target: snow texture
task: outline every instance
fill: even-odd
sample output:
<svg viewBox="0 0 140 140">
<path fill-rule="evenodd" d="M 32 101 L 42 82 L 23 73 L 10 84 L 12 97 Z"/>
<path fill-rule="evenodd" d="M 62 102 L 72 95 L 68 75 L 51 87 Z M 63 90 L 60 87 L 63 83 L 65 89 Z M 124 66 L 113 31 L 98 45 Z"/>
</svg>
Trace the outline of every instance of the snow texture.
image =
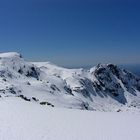
<svg viewBox="0 0 140 140">
<path fill-rule="evenodd" d="M 119 113 L 115 112 L 107 112 L 89 111 L 85 111 L 69 109 L 55 108 L 43 106 L 39 106 L 35 103 L 31 102 L 27 102 L 23 100 L 17 98 L 10 97 L 0 101 L 0 139 L 3 140 L 140 140 L 140 132 L 139 134 L 140 126 L 140 114 L 136 113 L 120 112 Z"/>
</svg>

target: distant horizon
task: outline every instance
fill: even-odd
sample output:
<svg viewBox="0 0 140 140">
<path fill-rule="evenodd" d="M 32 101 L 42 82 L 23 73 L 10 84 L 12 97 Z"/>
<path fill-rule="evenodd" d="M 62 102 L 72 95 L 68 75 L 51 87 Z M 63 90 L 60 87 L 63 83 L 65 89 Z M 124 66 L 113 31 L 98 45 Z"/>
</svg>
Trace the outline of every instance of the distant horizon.
<svg viewBox="0 0 140 140">
<path fill-rule="evenodd" d="M 136 66 L 140 65 L 140 63 L 112 63 L 108 61 L 109 62 L 98 62 L 86 65 L 88 64 L 84 63 L 86 64 L 82 63 L 80 66 L 80 64 L 76 65 L 72 65 L 67 63 L 66 66 L 64 63 L 64 65 L 60 63 L 57 63 L 47 59 L 47 57 L 46 55 L 46 59 L 42 60 L 40 60 L 24 57 L 27 55 L 23 55 L 21 52 L 15 51 L 0 51 L 0 53 L 11 53 L 11 52 L 15 53 L 13 52 L 17 53 L 21 54 L 21 55 L 23 58 L 24 59 L 27 61 L 32 62 L 49 62 L 56 65 L 68 68 L 89 68 L 95 66 L 99 64 L 114 64 L 120 66 Z"/>
<path fill-rule="evenodd" d="M 75 69 L 84 68 L 82 69 L 87 69 L 87 70 L 99 64 L 111 64 L 109 62 L 107 63 L 100 63 L 102 62 L 98 63 L 98 61 L 96 64 L 88 65 L 84 64 L 86 65 L 63 65 L 56 63 L 50 62 L 52 61 L 46 61 L 48 60 L 44 61 L 32 61 L 29 59 L 24 57 L 22 53 L 18 52 L 16 52 L 14 51 L 16 53 L 22 54 L 20 55 L 22 56 L 24 60 L 31 62 L 49 62 L 55 65 L 66 68 Z M 135 75 L 140 76 L 140 63 L 134 64 L 135 63 L 131 64 L 133 63 L 129 64 L 131 63 L 125 64 L 121 64 L 111 63 L 125 69 L 133 73 L 133 74 L 137 74 Z M 8 53 L 13 52 L 13 51 L 10 51 L 6 52 L 0 52 L 1 53 Z"/>
</svg>

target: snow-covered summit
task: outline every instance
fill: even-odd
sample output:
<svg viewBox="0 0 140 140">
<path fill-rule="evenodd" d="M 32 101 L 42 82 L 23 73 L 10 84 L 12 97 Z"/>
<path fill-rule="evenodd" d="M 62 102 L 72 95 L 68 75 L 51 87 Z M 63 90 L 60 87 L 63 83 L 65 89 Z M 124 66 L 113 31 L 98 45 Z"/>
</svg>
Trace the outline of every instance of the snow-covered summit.
<svg viewBox="0 0 140 140">
<path fill-rule="evenodd" d="M 113 64 L 99 64 L 89 70 L 79 69 L 69 69 L 60 67 L 49 62 L 28 62 L 23 59 L 19 53 L 11 52 L 9 53 L 0 53 L 0 96 L 3 100 L 7 97 L 18 97 L 24 99 L 25 101 L 29 101 L 37 103 L 37 104 L 54 106 L 59 107 L 73 108 L 93 110 L 112 111 L 122 110 L 128 108 L 128 109 L 133 108 L 140 108 L 140 78 L 137 76 L 125 70 L 124 70 Z"/>
<path fill-rule="evenodd" d="M 21 54 L 20 54 L 16 52 L 9 52 L 5 53 L 0 53 L 0 58 L 17 58 L 17 57 L 21 58 L 22 57 Z"/>
</svg>

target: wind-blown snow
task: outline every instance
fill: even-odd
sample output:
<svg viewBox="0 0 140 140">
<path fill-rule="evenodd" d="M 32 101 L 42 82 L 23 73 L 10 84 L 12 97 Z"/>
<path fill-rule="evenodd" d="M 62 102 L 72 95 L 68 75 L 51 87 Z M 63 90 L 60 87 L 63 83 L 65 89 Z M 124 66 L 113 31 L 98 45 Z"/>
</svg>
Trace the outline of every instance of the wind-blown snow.
<svg viewBox="0 0 140 140">
<path fill-rule="evenodd" d="M 48 107 L 44 106 L 39 106 L 35 103 L 31 102 L 27 102 L 23 100 L 16 98 L 8 98 L 0 101 L 0 139 L 3 140 L 140 140 L 140 134 L 139 132 L 140 128 L 140 114 L 136 113 L 121 112 L 117 113 L 109 112 L 96 112 L 76 110 L 61 109 Z"/>
</svg>

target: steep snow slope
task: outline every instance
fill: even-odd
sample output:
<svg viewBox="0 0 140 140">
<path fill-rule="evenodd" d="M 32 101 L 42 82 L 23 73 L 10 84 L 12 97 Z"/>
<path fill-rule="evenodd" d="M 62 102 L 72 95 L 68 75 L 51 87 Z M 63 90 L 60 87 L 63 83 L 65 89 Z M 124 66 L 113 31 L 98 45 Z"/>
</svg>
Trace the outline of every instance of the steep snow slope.
<svg viewBox="0 0 140 140">
<path fill-rule="evenodd" d="M 128 111 L 132 108 L 140 108 L 140 79 L 136 76 L 129 72 L 125 70 L 123 70 L 116 66 L 112 64 L 108 64 L 104 65 L 100 64 L 94 67 L 89 70 L 79 69 L 70 69 L 62 68 L 48 62 L 28 62 L 24 60 L 20 54 L 12 52 L 13 53 L 0 53 L 0 96 L 3 100 L 7 97 L 16 97 L 39 104 L 44 105 L 49 105 L 53 107 L 61 107 L 83 109 L 91 110 L 112 111 L 118 111 L 127 109 Z"/>
<path fill-rule="evenodd" d="M 140 115 L 137 113 L 119 112 L 121 113 L 109 112 L 93 112 L 89 111 L 71 110 L 54 108 L 42 106 L 38 106 L 36 103 L 30 102 L 26 102 L 23 100 L 16 98 L 8 98 L 0 101 L 0 139 L 3 140 L 140 140 L 140 134 L 139 132 L 140 128 Z"/>
</svg>

